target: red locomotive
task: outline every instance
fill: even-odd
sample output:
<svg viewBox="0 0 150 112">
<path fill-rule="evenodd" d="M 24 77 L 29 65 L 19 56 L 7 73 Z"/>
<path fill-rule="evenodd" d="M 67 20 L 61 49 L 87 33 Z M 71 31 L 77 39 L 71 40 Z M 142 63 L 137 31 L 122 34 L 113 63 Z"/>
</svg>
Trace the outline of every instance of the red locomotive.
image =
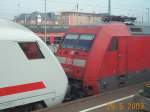
<svg viewBox="0 0 150 112">
<path fill-rule="evenodd" d="M 66 73 L 70 81 L 71 88 L 73 88 L 70 93 L 74 93 L 72 97 L 80 97 L 89 95 L 93 95 L 99 93 L 112 90 L 112 89 L 116 89 L 120 87 L 129 85 L 141 82 L 150 80 L 150 27 L 146 26 L 127 26 L 122 23 L 110 23 L 97 26 L 76 26 L 70 27 L 66 33 L 64 40 L 60 46 L 56 54 Z"/>
</svg>

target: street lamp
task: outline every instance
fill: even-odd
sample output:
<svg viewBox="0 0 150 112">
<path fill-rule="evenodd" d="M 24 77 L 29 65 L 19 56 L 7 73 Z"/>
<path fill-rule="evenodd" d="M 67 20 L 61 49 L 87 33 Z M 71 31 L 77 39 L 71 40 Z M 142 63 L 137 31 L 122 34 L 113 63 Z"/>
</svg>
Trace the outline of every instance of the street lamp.
<svg viewBox="0 0 150 112">
<path fill-rule="evenodd" d="M 47 18 L 46 20 L 47 16 L 46 12 L 47 14 L 46 7 L 46 0 L 45 0 L 44 7 L 44 16 L 45 14 L 44 21 L 44 27 L 45 25 L 44 29 L 45 35 L 44 40 L 46 44 L 47 36 L 47 20 L 46 22 Z"/>
<path fill-rule="evenodd" d="M 108 0 L 108 13 L 110 17 L 111 14 L 111 0 Z"/>
<path fill-rule="evenodd" d="M 148 8 L 146 8 L 147 12 L 147 17 L 148 21 L 147 19 L 148 23 L 149 25 L 149 15 L 150 11 L 149 13 L 150 9 Z"/>
<path fill-rule="evenodd" d="M 76 10 L 77 8 L 77 26 L 79 22 L 79 16 L 78 18 L 79 13 L 78 15 L 79 11 L 79 1 L 77 1 Z"/>
<path fill-rule="evenodd" d="M 18 3 L 17 6 L 17 10 L 18 16 L 20 14 L 20 10 L 19 12 L 20 8 L 20 3 Z"/>
</svg>

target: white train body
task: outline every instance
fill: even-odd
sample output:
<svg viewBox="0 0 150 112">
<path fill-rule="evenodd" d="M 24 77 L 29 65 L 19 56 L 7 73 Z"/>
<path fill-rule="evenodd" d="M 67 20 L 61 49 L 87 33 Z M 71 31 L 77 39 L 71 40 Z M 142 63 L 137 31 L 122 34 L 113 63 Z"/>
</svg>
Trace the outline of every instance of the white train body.
<svg viewBox="0 0 150 112">
<path fill-rule="evenodd" d="M 27 29 L 21 26 L 11 22 L 7 22 L 2 20 L 0 20 L 0 110 L 17 106 L 23 105 L 40 101 L 44 101 L 44 102 L 47 106 L 51 106 L 62 102 L 65 96 L 68 84 L 68 81 L 66 76 L 61 66 L 53 54 L 50 50 L 37 36 Z M 30 49 L 26 49 L 26 47 L 24 47 L 29 45 L 33 45 L 35 50 L 36 47 L 36 53 L 38 50 L 38 56 L 37 53 L 33 54 L 33 57 L 30 57 L 25 53 L 29 51 L 31 55 Z"/>
</svg>

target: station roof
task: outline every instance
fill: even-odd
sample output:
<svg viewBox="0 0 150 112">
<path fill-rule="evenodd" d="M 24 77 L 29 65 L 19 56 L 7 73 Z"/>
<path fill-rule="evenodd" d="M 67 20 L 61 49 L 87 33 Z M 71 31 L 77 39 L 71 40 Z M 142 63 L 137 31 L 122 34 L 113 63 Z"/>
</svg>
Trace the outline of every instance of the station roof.
<svg viewBox="0 0 150 112">
<path fill-rule="evenodd" d="M 70 27 L 66 25 L 47 25 L 46 28 L 47 32 L 52 33 L 50 32 L 55 33 L 60 32 L 64 32 Z M 45 32 L 45 26 L 43 25 L 27 25 L 25 26 L 34 32 L 37 33 L 37 32 L 41 32 L 41 33 Z"/>
</svg>

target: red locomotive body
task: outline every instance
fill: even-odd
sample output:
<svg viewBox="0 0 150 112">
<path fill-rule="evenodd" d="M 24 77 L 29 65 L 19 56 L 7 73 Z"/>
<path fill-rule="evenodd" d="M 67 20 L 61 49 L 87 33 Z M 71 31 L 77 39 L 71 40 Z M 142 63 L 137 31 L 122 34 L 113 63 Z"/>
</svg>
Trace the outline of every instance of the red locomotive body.
<svg viewBox="0 0 150 112">
<path fill-rule="evenodd" d="M 124 86 L 141 82 L 150 80 L 150 27 L 146 26 L 147 27 L 141 26 L 127 26 L 121 23 L 110 23 L 97 26 L 78 26 L 70 27 L 66 33 L 63 43 L 60 46 L 56 54 L 65 71 L 69 78 L 71 85 L 73 89 L 72 92 L 75 96 L 79 97 L 87 95 L 92 95 L 103 92 L 118 88 Z"/>
</svg>

